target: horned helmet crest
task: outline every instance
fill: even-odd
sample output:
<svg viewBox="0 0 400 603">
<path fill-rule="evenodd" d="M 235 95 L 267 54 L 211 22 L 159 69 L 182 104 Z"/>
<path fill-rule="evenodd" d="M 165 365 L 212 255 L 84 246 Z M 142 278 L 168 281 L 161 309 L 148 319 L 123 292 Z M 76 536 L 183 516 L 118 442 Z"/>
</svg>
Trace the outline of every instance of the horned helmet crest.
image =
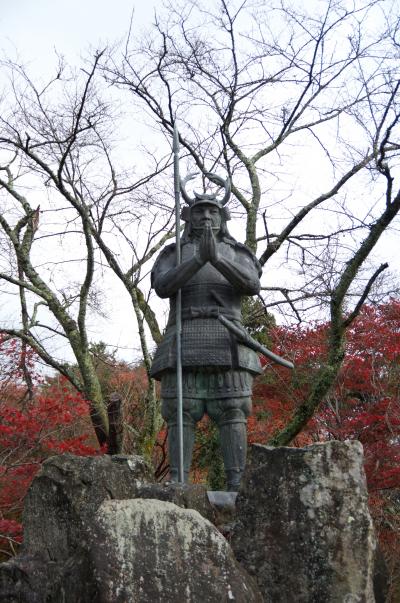
<svg viewBox="0 0 400 603">
<path fill-rule="evenodd" d="M 226 221 L 230 219 L 230 214 L 228 208 L 224 206 L 229 200 L 231 192 L 231 183 L 229 177 L 225 180 L 216 174 L 206 171 L 205 176 L 225 189 L 224 194 L 222 198 L 218 198 L 216 193 L 209 194 L 193 191 L 194 197 L 190 198 L 185 188 L 188 181 L 189 181 L 196 177 L 196 173 L 190 173 L 185 178 L 180 180 L 180 187 L 183 198 L 188 205 L 182 209 L 182 219 L 188 222 L 190 219 L 190 211 L 194 206 L 205 203 L 213 205 L 219 208 L 221 212 L 222 219 Z"/>
</svg>

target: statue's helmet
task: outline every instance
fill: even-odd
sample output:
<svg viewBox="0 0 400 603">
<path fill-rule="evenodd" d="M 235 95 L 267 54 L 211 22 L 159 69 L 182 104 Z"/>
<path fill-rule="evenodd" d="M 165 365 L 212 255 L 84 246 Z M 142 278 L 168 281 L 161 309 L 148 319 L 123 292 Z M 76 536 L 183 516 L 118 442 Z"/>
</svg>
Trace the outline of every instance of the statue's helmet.
<svg viewBox="0 0 400 603">
<path fill-rule="evenodd" d="M 186 183 L 197 175 L 194 173 L 188 174 L 185 178 L 180 180 L 180 187 L 183 198 L 188 205 L 182 209 L 182 219 L 189 223 L 190 219 L 190 212 L 193 207 L 202 204 L 207 204 L 215 206 L 219 208 L 221 212 L 222 221 L 230 220 L 230 214 L 228 208 L 224 206 L 229 200 L 231 192 L 231 183 L 229 177 L 225 180 L 219 176 L 213 173 L 208 172 L 204 174 L 212 181 L 225 188 L 224 194 L 222 198 L 218 198 L 216 193 L 210 194 L 194 192 L 194 197 L 190 198 L 186 191 Z"/>
</svg>

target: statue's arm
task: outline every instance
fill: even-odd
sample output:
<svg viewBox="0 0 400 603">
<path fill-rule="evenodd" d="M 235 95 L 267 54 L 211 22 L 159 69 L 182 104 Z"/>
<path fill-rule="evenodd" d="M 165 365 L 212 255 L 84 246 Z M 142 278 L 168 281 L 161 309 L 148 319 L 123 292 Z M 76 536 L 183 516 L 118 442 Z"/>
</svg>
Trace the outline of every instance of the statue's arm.
<svg viewBox="0 0 400 603">
<path fill-rule="evenodd" d="M 152 275 L 152 284 L 158 296 L 162 298 L 167 298 L 172 296 L 205 264 L 198 255 L 184 261 L 178 266 L 175 265 L 176 259 L 175 252 L 170 251 L 159 258 L 155 266 Z"/>
<path fill-rule="evenodd" d="M 254 295 L 259 293 L 260 289 L 260 268 L 256 265 L 256 261 L 251 255 L 249 251 L 244 249 L 239 249 L 234 259 L 229 259 L 219 254 L 217 259 L 213 264 L 216 269 L 236 288 L 246 295 Z"/>
<path fill-rule="evenodd" d="M 255 257 L 249 249 L 240 243 L 236 243 L 234 257 L 228 258 L 220 251 L 218 242 L 210 226 L 205 226 L 200 242 L 199 251 L 199 256 L 204 262 L 208 261 L 238 290 L 245 295 L 254 295 L 260 292 L 260 283 L 259 278 L 261 274 L 261 268 Z"/>
</svg>

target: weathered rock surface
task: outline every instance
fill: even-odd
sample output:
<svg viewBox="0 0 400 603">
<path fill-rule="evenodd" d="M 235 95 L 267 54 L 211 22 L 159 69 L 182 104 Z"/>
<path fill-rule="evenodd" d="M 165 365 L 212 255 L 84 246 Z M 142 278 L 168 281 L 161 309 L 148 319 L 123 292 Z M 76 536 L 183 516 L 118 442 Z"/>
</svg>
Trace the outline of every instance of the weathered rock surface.
<svg viewBox="0 0 400 603">
<path fill-rule="evenodd" d="M 107 501 L 101 505 L 96 515 L 93 536 L 92 556 L 94 572 L 98 585 L 98 603 L 123 603 L 127 602 L 154 603 L 214 603 L 235 601 L 239 603 L 263 602 L 254 582 L 238 564 L 227 542 L 210 522 L 193 510 L 182 509 L 171 503 L 154 500 L 139 499 L 126 501 Z"/>
<path fill-rule="evenodd" d="M 135 498 L 142 484 L 153 480 L 151 470 L 142 457 L 136 456 L 118 456 L 81 457 L 67 454 L 53 457 L 45 461 L 41 470 L 31 485 L 24 504 L 24 550 L 34 553 L 40 551 L 47 551 L 50 560 L 56 561 L 68 558 L 74 548 L 85 548 L 88 543 L 86 536 L 86 526 L 104 500 Z"/>
<path fill-rule="evenodd" d="M 355 441 L 341 442 L 334 441 L 303 448 L 271 448 L 259 445 L 252 447 L 237 503 L 237 521 L 231 544 L 238 560 L 256 579 L 265 601 L 273 603 L 340 603 L 347 602 L 370 603 L 375 602 L 372 583 L 375 543 L 372 522 L 369 514 L 361 444 Z"/>
<path fill-rule="evenodd" d="M 288 448 L 273 449 L 258 445 L 252 447 L 236 509 L 225 501 L 226 495 L 212 494 L 213 506 L 204 487 L 198 486 L 163 485 L 152 483 L 151 471 L 142 458 L 121 456 L 81 457 L 65 455 L 48 459 L 33 483 L 26 499 L 24 516 L 25 540 L 22 555 L 0 565 L 0 603 L 68 603 L 145 602 L 210 603 L 224 601 L 279 603 L 368 603 L 373 601 L 372 580 L 375 541 L 368 509 L 361 446 L 358 442 L 330 442 L 302 449 Z M 232 542 L 234 551 L 244 570 L 236 562 L 228 543 L 207 519 L 218 525 Z M 375 600 L 383 602 L 385 588 L 379 585 L 380 595 Z"/>
<path fill-rule="evenodd" d="M 26 497 L 24 508 L 24 544 L 22 554 L 6 563 L 0 564 L 0 601 L 6 603 L 50 603 L 71 602 L 75 603 L 95 601 L 95 589 L 88 554 L 91 543 L 91 520 L 103 500 L 134 498 L 143 482 L 153 480 L 150 468 L 140 456 L 117 456 L 81 457 L 70 455 L 61 455 L 48 459 L 33 482 Z"/>
<path fill-rule="evenodd" d="M 206 488 L 198 484 L 183 485 L 177 484 L 150 484 L 142 483 L 138 489 L 136 498 L 156 499 L 161 501 L 173 503 L 178 506 L 185 509 L 192 509 L 197 511 L 205 518 L 215 524 L 217 514 L 217 510 L 211 503 L 208 497 Z"/>
<path fill-rule="evenodd" d="M 172 502 L 183 508 L 193 507 L 210 520 L 214 518 L 214 511 L 208 500 L 205 488 L 200 486 L 164 486 L 153 483 L 152 471 L 141 457 L 118 455 L 114 456 L 84 457 L 61 455 L 48 459 L 33 482 L 25 500 L 24 515 L 25 530 L 23 552 L 17 557 L 0 565 L 0 602 L 5 603 L 61 603 L 85 603 L 96 601 L 97 593 L 90 558 L 93 519 L 102 502 L 108 500 L 122 500 L 140 498 L 158 498 Z"/>
</svg>

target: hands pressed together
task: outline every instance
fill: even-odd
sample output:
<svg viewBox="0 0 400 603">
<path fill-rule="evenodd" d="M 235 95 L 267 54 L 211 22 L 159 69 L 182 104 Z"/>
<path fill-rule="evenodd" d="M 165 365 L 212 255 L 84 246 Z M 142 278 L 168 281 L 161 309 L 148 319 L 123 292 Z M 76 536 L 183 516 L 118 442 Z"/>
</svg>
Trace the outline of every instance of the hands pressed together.
<svg viewBox="0 0 400 603">
<path fill-rule="evenodd" d="M 210 224 L 206 224 L 203 231 L 202 235 L 200 239 L 199 252 L 199 258 L 204 265 L 208 261 L 214 265 L 218 262 L 219 258 L 218 249 L 218 242 L 214 234 Z"/>
</svg>

